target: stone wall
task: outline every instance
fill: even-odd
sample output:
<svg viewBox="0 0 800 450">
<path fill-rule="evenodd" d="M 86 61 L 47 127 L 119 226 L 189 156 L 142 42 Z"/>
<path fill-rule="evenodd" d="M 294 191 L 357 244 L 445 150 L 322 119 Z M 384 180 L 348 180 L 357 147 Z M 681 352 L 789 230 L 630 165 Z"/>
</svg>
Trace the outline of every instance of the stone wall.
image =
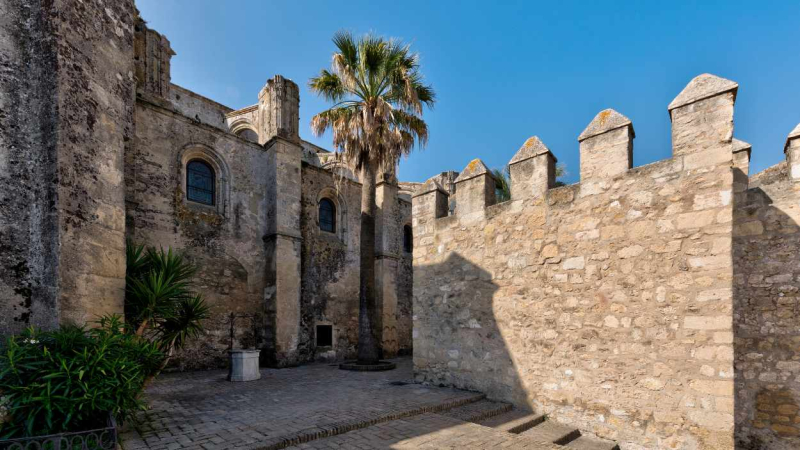
<svg viewBox="0 0 800 450">
<path fill-rule="evenodd" d="M 106 313 L 122 313 L 125 262 L 123 253 L 125 239 L 123 161 L 125 148 L 132 138 L 134 99 L 133 50 L 135 9 L 132 0 L 114 1 L 99 0 L 42 2 L 33 0 L 10 0 L 0 5 L 0 74 L 0 196 L 0 266 L 1 333 L 15 332 L 28 325 L 51 327 L 64 322 L 84 323 Z"/>
<path fill-rule="evenodd" d="M 800 308 L 800 261 L 797 256 L 800 245 L 800 171 L 792 172 L 792 166 L 797 164 L 800 139 L 791 136 L 786 145 L 787 161 L 750 178 L 748 189 L 735 195 L 733 251 L 734 263 L 734 319 L 737 440 L 743 448 L 793 449 L 800 447 L 800 334 L 797 315 Z"/>
<path fill-rule="evenodd" d="M 481 161 L 472 161 L 456 180 L 456 214 L 448 216 L 448 192 L 435 180 L 428 181 L 414 196 L 414 362 L 416 380 L 471 389 L 548 414 L 550 418 L 619 442 L 622 449 L 728 449 L 733 447 L 734 407 L 732 264 L 733 160 L 733 108 L 737 84 L 708 74 L 695 78 L 671 104 L 673 158 L 631 169 L 634 132 L 630 119 L 610 109 L 599 113 L 580 136 L 581 183 L 553 189 L 554 156 L 538 138 L 530 138 L 511 161 L 512 200 L 493 205 L 494 182 Z"/>
<path fill-rule="evenodd" d="M 191 347 L 177 356 L 176 363 L 181 368 L 224 366 L 227 360 L 226 351 L 229 345 L 229 313 L 246 314 L 263 313 L 263 298 L 266 285 L 265 250 L 262 239 L 266 232 L 265 216 L 268 202 L 266 185 L 270 179 L 266 151 L 262 147 L 208 125 L 196 122 L 178 112 L 140 98 L 136 110 L 136 131 L 133 179 L 129 179 L 129 190 L 127 210 L 128 237 L 138 243 L 172 248 L 185 253 L 199 268 L 194 288 L 201 292 L 211 308 L 212 318 L 206 325 L 205 336 L 192 342 Z M 192 159 L 200 159 L 210 164 L 218 175 L 216 205 L 209 206 L 187 201 L 185 193 L 185 164 Z M 256 345 L 251 319 L 236 320 L 236 346 L 251 347 Z"/>
<path fill-rule="evenodd" d="M 360 215 L 361 185 L 346 179 L 338 179 L 329 171 L 304 163 L 302 173 L 302 209 L 301 213 L 302 257 L 301 322 L 299 344 L 302 360 L 340 360 L 354 357 L 358 341 L 359 259 Z M 332 200 L 336 206 L 336 233 L 321 231 L 319 225 L 319 202 L 324 198 Z M 333 345 L 329 347 L 316 347 L 316 325 L 333 325 Z"/>
<path fill-rule="evenodd" d="M 0 334 L 12 334 L 30 325 L 51 328 L 63 322 L 88 323 L 101 314 L 124 313 L 125 239 L 182 252 L 200 268 L 193 287 L 205 297 L 212 310 L 203 335 L 172 360 L 180 369 L 226 365 L 228 346 L 262 348 L 263 363 L 286 366 L 318 359 L 340 359 L 354 355 L 357 327 L 360 185 L 353 179 L 336 181 L 327 151 L 301 140 L 299 134 L 299 90 L 297 84 L 279 75 L 268 80 L 258 95 L 259 103 L 237 111 L 171 83 L 170 66 L 175 53 L 166 37 L 147 27 L 130 0 L 66 0 L 62 1 L 8 0 L 0 5 L 0 260 Z M 410 317 L 402 317 L 405 330 L 397 330 L 397 307 L 410 314 L 410 265 L 400 266 L 398 223 L 408 221 L 409 202 L 397 200 L 395 183 L 384 185 L 381 240 L 377 244 L 381 258 L 381 277 L 387 356 L 410 346 Z M 216 178 L 213 206 L 186 200 L 186 164 L 195 158 L 212 166 Z M 343 216 L 340 236 L 321 235 L 316 219 L 319 197 L 328 193 L 340 200 Z M 313 338 L 316 324 L 333 324 L 337 340 L 331 349 L 317 349 Z M 255 317 L 237 319 L 232 343 L 229 334 L 231 313 Z"/>
<path fill-rule="evenodd" d="M 412 330 L 413 326 L 413 253 L 407 252 L 403 249 L 400 249 L 401 256 L 398 265 L 398 272 L 396 284 L 397 294 L 397 330 L 398 352 L 401 355 L 411 355 L 413 348 Z M 412 225 L 412 220 L 411 212 L 412 208 L 411 202 L 399 197 L 398 202 L 399 219 L 398 222 L 401 226 Z M 402 243 L 402 226 L 397 232 L 401 233 L 400 240 Z"/>
<path fill-rule="evenodd" d="M 55 179 L 57 146 L 56 137 L 58 118 L 56 107 L 57 59 L 54 41 L 47 38 L 53 26 L 51 19 L 44 14 L 39 1 L 13 0 L 0 3 L 0 331 L 4 334 L 17 332 L 31 325 L 54 327 L 58 321 L 57 294 L 57 272 L 58 256 L 55 252 L 58 242 L 57 213 L 50 208 L 55 201 L 55 190 L 49 180 Z"/>
</svg>

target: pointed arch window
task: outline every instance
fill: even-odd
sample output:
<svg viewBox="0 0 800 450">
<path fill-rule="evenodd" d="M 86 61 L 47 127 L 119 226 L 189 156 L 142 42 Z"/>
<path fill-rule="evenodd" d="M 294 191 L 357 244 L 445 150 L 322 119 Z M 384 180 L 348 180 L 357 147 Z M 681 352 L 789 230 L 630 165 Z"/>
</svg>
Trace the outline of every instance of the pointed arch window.
<svg viewBox="0 0 800 450">
<path fill-rule="evenodd" d="M 319 226 L 321 230 L 332 233 L 336 233 L 336 208 L 334 202 L 327 198 L 322 198 L 319 203 Z"/>
<path fill-rule="evenodd" d="M 215 203 L 215 174 L 213 168 L 208 164 L 201 160 L 192 160 L 187 165 L 186 191 L 188 200 L 199 203 L 213 206 Z"/>
</svg>

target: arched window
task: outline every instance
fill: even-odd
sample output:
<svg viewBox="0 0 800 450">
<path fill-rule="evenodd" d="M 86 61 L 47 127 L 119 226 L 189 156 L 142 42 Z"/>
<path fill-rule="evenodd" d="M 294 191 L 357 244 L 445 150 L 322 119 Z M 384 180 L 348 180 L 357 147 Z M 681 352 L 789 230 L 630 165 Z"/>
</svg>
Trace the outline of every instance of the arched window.
<svg viewBox="0 0 800 450">
<path fill-rule="evenodd" d="M 323 231 L 334 233 L 336 232 L 336 208 L 333 202 L 330 199 L 324 198 L 319 201 L 319 228 Z"/>
<path fill-rule="evenodd" d="M 412 253 L 413 251 L 413 236 L 412 229 L 410 225 L 405 225 L 403 229 L 403 247 L 405 252 Z"/>
<path fill-rule="evenodd" d="M 215 173 L 211 166 L 203 161 L 199 160 L 192 160 L 186 165 L 187 175 L 187 199 L 191 201 L 208 205 L 215 205 Z"/>
</svg>

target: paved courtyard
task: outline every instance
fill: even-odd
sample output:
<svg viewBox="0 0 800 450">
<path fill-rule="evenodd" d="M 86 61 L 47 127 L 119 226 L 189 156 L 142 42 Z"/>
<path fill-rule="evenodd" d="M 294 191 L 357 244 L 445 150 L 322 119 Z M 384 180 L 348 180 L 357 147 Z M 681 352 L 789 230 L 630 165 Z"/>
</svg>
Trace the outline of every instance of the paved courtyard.
<svg viewBox="0 0 800 450">
<path fill-rule="evenodd" d="M 437 413 L 484 398 L 478 393 L 412 384 L 411 359 L 397 359 L 397 370 L 382 372 L 348 372 L 339 370 L 335 365 L 317 364 L 288 369 L 261 369 L 261 380 L 244 383 L 231 383 L 225 380 L 227 372 L 221 370 L 163 375 L 146 391 L 151 409 L 142 415 L 142 422 L 123 434 L 125 450 L 219 449 L 318 448 L 517 448 L 550 449 L 555 447 Z"/>
<path fill-rule="evenodd" d="M 162 375 L 147 392 L 151 409 L 145 414 L 141 423 L 123 434 L 125 450 L 218 449 L 238 448 L 253 449 L 280 448 L 451 448 L 459 447 L 482 448 L 505 447 L 547 449 L 556 447 L 528 441 L 521 437 L 435 413 L 483 398 L 478 393 L 412 384 L 412 365 L 410 359 L 397 359 L 398 368 L 394 371 L 365 373 L 341 371 L 335 365 L 317 364 L 288 369 L 262 369 L 261 380 L 244 383 L 231 383 L 225 380 L 227 372 L 222 370 Z"/>
</svg>

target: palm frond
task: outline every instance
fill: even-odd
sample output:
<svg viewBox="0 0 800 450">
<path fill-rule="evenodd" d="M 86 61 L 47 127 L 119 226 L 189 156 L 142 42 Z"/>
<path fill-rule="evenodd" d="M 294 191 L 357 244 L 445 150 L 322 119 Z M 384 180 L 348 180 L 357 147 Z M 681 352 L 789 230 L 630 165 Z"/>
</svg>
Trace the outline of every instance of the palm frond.
<svg viewBox="0 0 800 450">
<path fill-rule="evenodd" d="M 428 139 L 428 127 L 422 119 L 423 106 L 430 108 L 434 105 L 436 97 L 432 86 L 424 84 L 424 79 L 419 71 L 419 56 L 411 51 L 409 46 L 396 40 L 389 40 L 373 35 L 363 36 L 357 39 L 349 32 L 341 31 L 334 34 L 333 41 L 337 51 L 332 58 L 331 70 L 321 70 L 320 75 L 309 80 L 310 89 L 327 100 L 336 103 L 333 107 L 314 116 L 311 122 L 312 131 L 319 136 L 330 130 L 333 136 L 333 143 L 338 159 L 357 172 L 367 164 L 396 164 L 400 156 L 407 154 L 416 146 L 424 147 Z"/>
</svg>

